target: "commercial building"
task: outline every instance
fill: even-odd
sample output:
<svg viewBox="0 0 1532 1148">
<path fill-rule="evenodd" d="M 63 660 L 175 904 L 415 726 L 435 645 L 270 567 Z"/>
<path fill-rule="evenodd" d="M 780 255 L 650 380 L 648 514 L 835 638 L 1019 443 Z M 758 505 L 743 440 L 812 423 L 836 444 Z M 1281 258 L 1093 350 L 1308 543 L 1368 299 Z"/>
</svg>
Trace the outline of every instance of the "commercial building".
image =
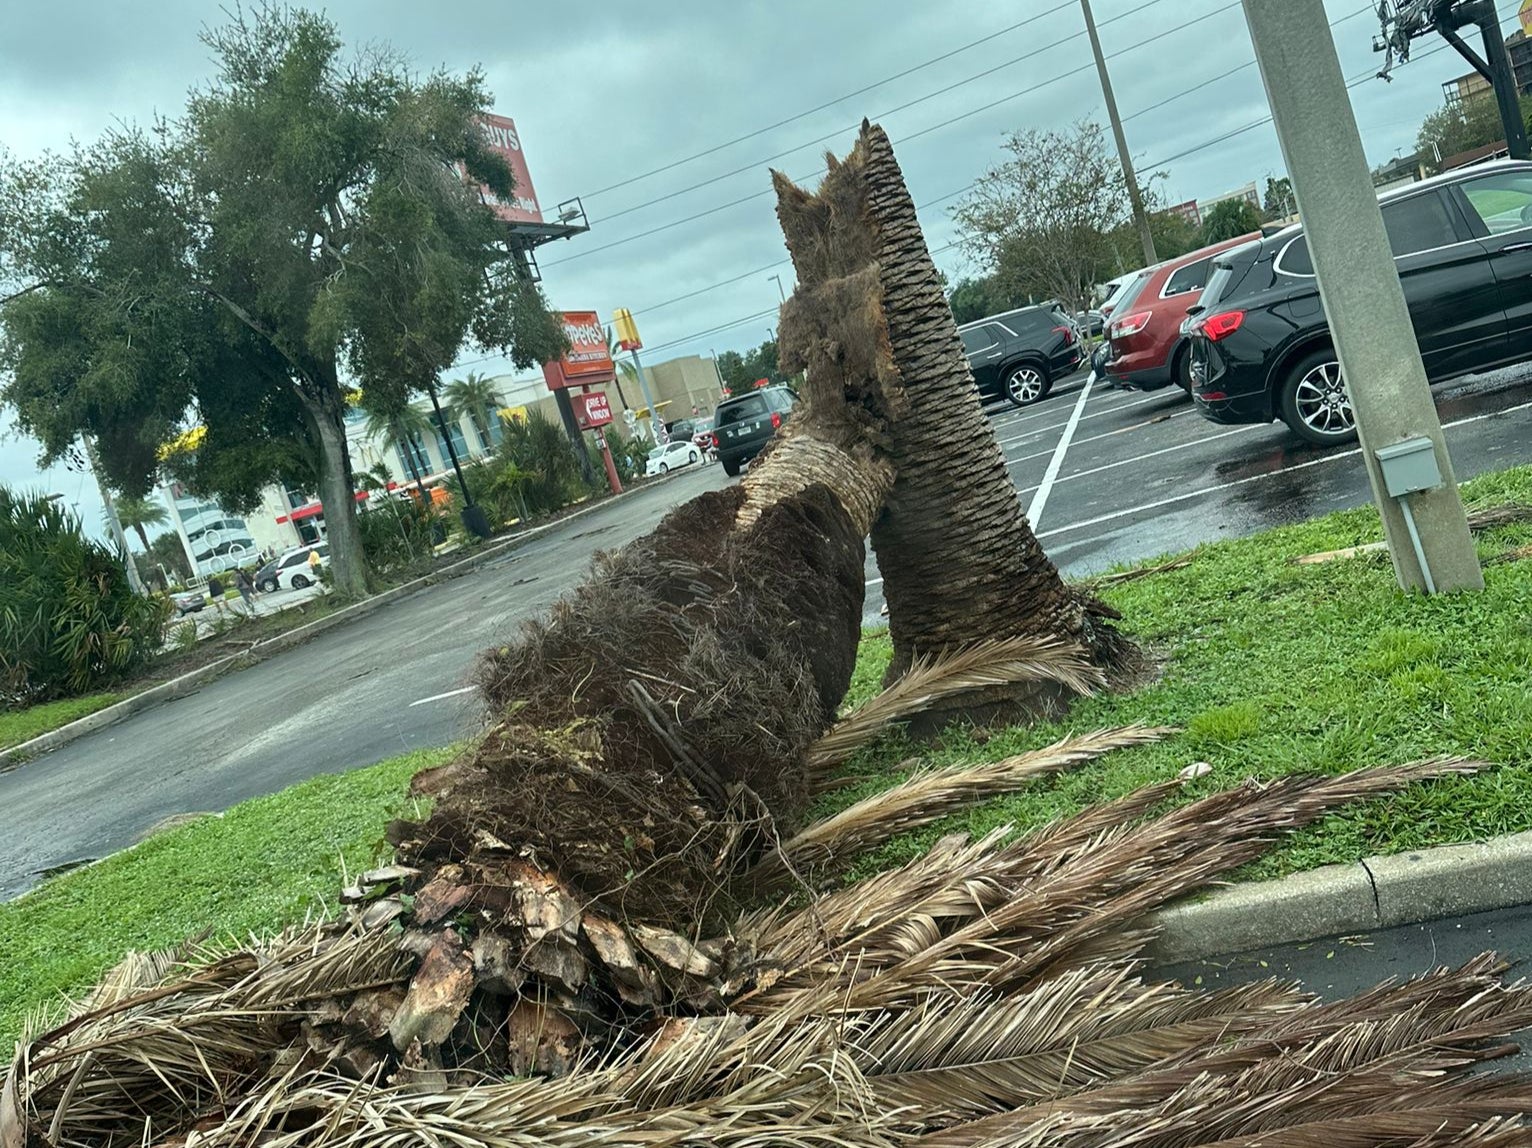
<svg viewBox="0 0 1532 1148">
<path fill-rule="evenodd" d="M 1532 42 L 1522 30 L 1518 29 L 1506 38 L 1504 42 L 1510 59 L 1518 90 L 1523 95 L 1532 94 Z M 1442 84 L 1445 101 L 1451 105 L 1483 95 L 1493 98 L 1491 84 L 1477 71 L 1472 71 Z"/>
</svg>

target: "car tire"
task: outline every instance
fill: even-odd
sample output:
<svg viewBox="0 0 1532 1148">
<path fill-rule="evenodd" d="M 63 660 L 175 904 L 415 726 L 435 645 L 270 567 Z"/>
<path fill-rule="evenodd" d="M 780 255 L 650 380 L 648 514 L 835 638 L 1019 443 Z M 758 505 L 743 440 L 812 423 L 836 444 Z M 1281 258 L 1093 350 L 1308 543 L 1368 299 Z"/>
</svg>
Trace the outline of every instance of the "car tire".
<svg viewBox="0 0 1532 1148">
<path fill-rule="evenodd" d="M 1046 371 L 1035 363 L 1025 362 L 1012 367 L 1006 374 L 1002 387 L 1005 398 L 1015 406 L 1022 407 L 1031 405 L 1046 396 L 1051 388 L 1051 382 Z"/>
<path fill-rule="evenodd" d="M 1281 418 L 1298 437 L 1311 444 L 1325 446 L 1350 442 L 1356 438 L 1355 416 L 1345 391 L 1341 368 L 1333 348 L 1325 347 L 1309 353 L 1292 366 L 1284 379 L 1278 401 Z"/>
<path fill-rule="evenodd" d="M 291 585 L 293 589 L 298 590 L 306 588 L 311 584 L 309 579 L 305 576 L 301 574 L 294 574 L 291 579 Z"/>
<path fill-rule="evenodd" d="M 726 474 L 731 477 L 737 477 L 741 471 L 741 464 L 724 456 L 721 460 L 722 466 Z"/>
<path fill-rule="evenodd" d="M 669 467 L 667 463 L 661 462 L 658 467 L 658 473 L 662 476 L 667 475 L 669 471 Z"/>
<path fill-rule="evenodd" d="M 1191 355 L 1189 346 L 1184 346 L 1177 353 L 1172 363 L 1171 372 L 1172 382 L 1186 393 L 1188 398 L 1192 396 L 1191 379 Z"/>
<path fill-rule="evenodd" d="M 688 464 L 694 464 L 700 462 L 700 453 L 695 450 L 693 450 L 688 453 Z"/>
<path fill-rule="evenodd" d="M 275 579 L 268 578 L 261 583 L 258 588 L 263 592 L 268 593 L 276 592 L 279 587 Z"/>
</svg>

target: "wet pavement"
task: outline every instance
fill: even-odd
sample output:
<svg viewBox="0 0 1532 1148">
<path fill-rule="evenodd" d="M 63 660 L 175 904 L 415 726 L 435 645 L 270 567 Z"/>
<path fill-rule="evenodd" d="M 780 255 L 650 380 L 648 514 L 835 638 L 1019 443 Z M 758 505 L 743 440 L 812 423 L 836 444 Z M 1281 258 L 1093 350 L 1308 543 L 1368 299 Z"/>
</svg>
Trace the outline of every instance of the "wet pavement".
<svg viewBox="0 0 1532 1148">
<path fill-rule="evenodd" d="M 1068 576 L 1076 578 L 1131 563 L 1369 503 L 1372 496 L 1358 446 L 1314 447 L 1299 441 L 1282 423 L 1226 427 L 1205 420 L 1177 387 L 1148 393 L 1102 388 L 1094 385 L 1034 529 L 1050 556 Z M 1519 366 L 1448 383 L 1433 392 L 1459 479 L 1532 461 L 1532 366 Z M 1042 483 L 1087 379 L 1082 371 L 1060 383 L 1048 398 L 1030 408 L 991 407 L 992 421 L 1013 479 L 1027 502 Z M 865 623 L 878 624 L 883 601 L 875 558 L 869 554 Z"/>
</svg>

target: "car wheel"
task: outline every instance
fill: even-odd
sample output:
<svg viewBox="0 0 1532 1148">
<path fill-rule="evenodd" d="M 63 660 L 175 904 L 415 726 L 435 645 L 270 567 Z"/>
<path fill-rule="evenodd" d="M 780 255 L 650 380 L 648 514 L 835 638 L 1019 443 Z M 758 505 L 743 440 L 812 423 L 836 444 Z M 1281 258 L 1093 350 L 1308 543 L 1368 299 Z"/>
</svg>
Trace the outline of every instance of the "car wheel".
<svg viewBox="0 0 1532 1148">
<path fill-rule="evenodd" d="M 1183 347 L 1177 355 L 1172 365 L 1171 373 L 1173 382 L 1190 396 L 1192 392 L 1191 379 L 1191 356 L 1189 347 Z"/>
<path fill-rule="evenodd" d="M 1030 405 L 1045 396 L 1049 389 L 1047 376 L 1040 368 L 1031 364 L 1022 364 L 1012 369 L 1005 378 L 1004 391 L 1009 401 L 1018 407 Z"/>
<path fill-rule="evenodd" d="M 738 462 L 725 457 L 721 459 L 722 466 L 726 474 L 731 477 L 735 477 L 739 475 L 741 470 L 741 464 Z"/>
<path fill-rule="evenodd" d="M 662 476 L 668 474 L 669 470 L 668 464 L 661 462 L 658 467 L 659 474 Z"/>
<path fill-rule="evenodd" d="M 263 592 L 272 593 L 278 589 L 278 583 L 273 579 L 268 578 L 261 583 L 259 587 Z"/>
<path fill-rule="evenodd" d="M 688 462 L 692 464 L 698 463 L 700 460 L 700 454 L 695 450 L 693 450 L 688 452 Z"/>
<path fill-rule="evenodd" d="M 1356 437 L 1355 415 L 1345 389 L 1341 367 L 1332 348 L 1324 348 L 1304 357 L 1290 371 L 1280 397 L 1281 416 L 1298 437 L 1317 445 L 1329 445 L 1351 441 Z"/>
<path fill-rule="evenodd" d="M 292 589 L 299 590 L 306 588 L 311 584 L 309 579 L 305 576 L 301 574 L 294 574 L 291 580 Z"/>
</svg>

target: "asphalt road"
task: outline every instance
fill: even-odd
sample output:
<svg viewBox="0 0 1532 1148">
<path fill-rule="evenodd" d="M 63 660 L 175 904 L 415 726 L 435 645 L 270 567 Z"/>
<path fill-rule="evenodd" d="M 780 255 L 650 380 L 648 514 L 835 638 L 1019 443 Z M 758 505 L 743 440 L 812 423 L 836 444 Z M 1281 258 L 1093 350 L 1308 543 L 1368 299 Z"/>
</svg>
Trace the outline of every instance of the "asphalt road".
<svg viewBox="0 0 1532 1148">
<path fill-rule="evenodd" d="M 477 651 L 514 632 L 519 621 L 539 613 L 581 577 L 594 551 L 620 545 L 651 527 L 671 505 L 729 481 L 717 465 L 686 472 L 554 529 L 473 574 L 426 590 L 196 693 L 84 738 L 0 776 L 0 807 L 8 814 L 0 851 L 0 899 L 16 896 L 53 868 L 115 852 L 173 813 L 217 810 L 320 773 L 366 765 L 402 751 L 445 744 L 472 731 L 480 717 L 465 684 Z M 1043 543 L 1066 574 L 1075 576 L 1367 502 L 1367 478 L 1354 447 L 1319 450 L 1298 444 L 1282 426 L 1216 427 L 1202 420 L 1179 392 L 1140 393 L 1093 389 L 1036 523 Z M 1521 368 L 1459 382 L 1436 392 L 1459 476 L 1532 461 L 1532 369 Z M 1061 382 L 1049 398 L 1031 409 L 996 409 L 993 422 L 1015 482 L 1029 502 L 1043 481 L 1086 380 L 1083 373 Z M 870 556 L 865 620 L 876 625 L 882 603 L 880 576 Z"/>
</svg>

